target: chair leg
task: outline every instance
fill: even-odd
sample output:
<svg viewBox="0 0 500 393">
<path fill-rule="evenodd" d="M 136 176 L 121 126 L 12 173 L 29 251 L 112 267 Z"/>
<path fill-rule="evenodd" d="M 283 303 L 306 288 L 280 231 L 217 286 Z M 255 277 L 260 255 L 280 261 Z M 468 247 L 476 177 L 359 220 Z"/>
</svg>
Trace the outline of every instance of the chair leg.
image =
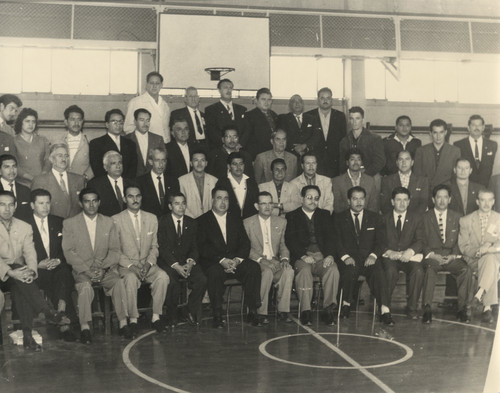
<svg viewBox="0 0 500 393">
<path fill-rule="evenodd" d="M 111 298 L 108 296 L 104 295 L 104 317 L 105 331 L 105 335 L 110 335 L 111 333 L 112 316 L 111 315 Z"/>
<path fill-rule="evenodd" d="M 341 288 L 340 295 L 339 303 L 337 313 L 337 347 L 339 346 L 340 332 L 340 319 L 341 321 L 340 315 L 341 307 L 343 300 L 343 288 Z"/>
<path fill-rule="evenodd" d="M 229 309 L 230 303 L 231 291 L 232 287 L 230 285 L 228 288 L 227 302 L 226 309 L 226 318 L 227 324 L 229 321 Z"/>
<path fill-rule="evenodd" d="M 372 335 L 374 334 L 375 322 L 376 317 L 377 301 L 375 297 L 374 300 L 373 312 L 372 319 Z"/>
<path fill-rule="evenodd" d="M 357 298 L 356 303 L 356 321 L 355 319 L 356 325 L 358 324 L 359 306 L 360 299 L 363 282 L 362 281 L 359 285 Z"/>
<path fill-rule="evenodd" d="M 242 287 L 241 300 L 241 304 L 240 315 L 243 317 L 245 313 L 244 310 L 245 312 L 244 302 L 245 298 L 243 286 Z"/>
</svg>

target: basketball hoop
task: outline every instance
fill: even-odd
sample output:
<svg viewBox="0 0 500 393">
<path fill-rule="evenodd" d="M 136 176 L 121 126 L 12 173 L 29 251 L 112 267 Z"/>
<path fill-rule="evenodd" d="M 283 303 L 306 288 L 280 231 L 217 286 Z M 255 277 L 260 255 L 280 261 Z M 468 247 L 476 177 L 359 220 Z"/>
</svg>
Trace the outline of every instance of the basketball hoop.
<svg viewBox="0 0 500 393">
<path fill-rule="evenodd" d="M 235 71 L 235 68 L 227 67 L 208 67 L 210 68 L 205 68 L 205 71 L 210 74 L 210 80 L 220 80 L 221 76 L 225 75 L 230 72 Z"/>
</svg>

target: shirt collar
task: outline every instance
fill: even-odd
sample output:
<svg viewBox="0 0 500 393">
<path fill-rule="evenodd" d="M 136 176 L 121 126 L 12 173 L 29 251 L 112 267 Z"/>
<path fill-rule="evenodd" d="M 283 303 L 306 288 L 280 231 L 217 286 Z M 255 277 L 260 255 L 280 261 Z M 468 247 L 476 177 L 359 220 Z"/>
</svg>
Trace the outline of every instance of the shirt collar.
<svg viewBox="0 0 500 393">
<path fill-rule="evenodd" d="M 234 182 L 235 184 L 240 185 L 242 184 L 242 182 L 238 183 L 236 179 L 233 176 L 229 170 L 227 175 L 229 179 L 232 183 Z M 245 174 L 242 175 L 242 179 L 246 184 L 246 180 L 250 177 Z"/>
<path fill-rule="evenodd" d="M 134 213 L 127 209 L 128 214 L 129 214 L 132 221 L 135 220 L 135 216 L 137 213 L 137 217 L 140 222 L 141 218 L 141 210 L 140 210 L 136 213 Z"/>
<path fill-rule="evenodd" d="M 65 178 L 67 177 L 67 173 L 66 171 L 62 172 L 60 172 L 52 168 L 52 172 L 58 181 L 61 177 Z"/>
<path fill-rule="evenodd" d="M 397 134 L 395 134 L 394 139 L 395 140 L 402 144 L 403 145 L 405 145 L 405 142 L 401 141 Z M 414 137 L 410 134 L 407 139 L 406 142 L 406 144 L 410 142 L 413 138 Z"/>
</svg>

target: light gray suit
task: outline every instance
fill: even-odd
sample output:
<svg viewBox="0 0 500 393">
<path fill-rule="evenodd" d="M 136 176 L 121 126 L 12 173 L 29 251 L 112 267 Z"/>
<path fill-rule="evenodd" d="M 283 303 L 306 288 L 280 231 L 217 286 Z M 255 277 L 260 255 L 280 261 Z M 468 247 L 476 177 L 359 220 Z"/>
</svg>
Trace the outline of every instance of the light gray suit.
<svg viewBox="0 0 500 393">
<path fill-rule="evenodd" d="M 276 186 L 273 180 L 260 184 L 259 185 L 259 192 L 265 191 L 269 192 L 273 198 L 273 202 L 278 203 L 282 203 L 283 207 L 283 215 L 298 208 L 301 204 L 300 192 L 295 185 L 285 181 L 283 183 L 281 191 L 280 198 L 278 196 Z M 273 215 L 277 216 L 281 214 L 278 208 L 273 208 Z"/>
<path fill-rule="evenodd" d="M 274 159 L 281 158 L 277 156 L 273 149 L 265 152 L 258 154 L 255 160 L 254 165 L 254 174 L 257 184 L 259 184 L 273 180 L 272 179 L 271 163 Z M 297 176 L 297 157 L 293 154 L 289 152 L 285 151 L 284 154 L 284 159 L 287 167 L 286 171 L 285 180 L 289 182 Z"/>
<path fill-rule="evenodd" d="M 87 136 L 82 133 L 79 145 L 76 153 L 67 170 L 69 172 L 84 176 L 87 181 L 93 178 L 94 176 L 93 172 L 90 165 L 89 156 L 89 142 Z M 64 138 L 62 138 L 60 142 L 68 145 L 68 134 L 66 134 Z"/>
<path fill-rule="evenodd" d="M 205 173 L 204 180 L 203 197 L 203 201 L 201 201 L 199 191 L 195 181 L 193 171 L 180 177 L 179 180 L 180 191 L 185 195 L 187 205 L 185 214 L 195 219 L 211 209 L 212 202 L 211 193 L 212 190 L 215 186 L 218 180 L 215 176 Z"/>
<path fill-rule="evenodd" d="M 321 194 L 318 207 L 322 209 L 328 210 L 331 215 L 334 210 L 334 196 L 332 190 L 332 182 L 330 178 L 322 175 L 316 174 L 315 177 L 315 184 L 320 188 Z M 300 193 L 303 187 L 307 185 L 307 181 L 304 174 L 301 175 L 292 180 L 291 184 L 295 185 L 297 189 L 300 197 Z"/>
</svg>

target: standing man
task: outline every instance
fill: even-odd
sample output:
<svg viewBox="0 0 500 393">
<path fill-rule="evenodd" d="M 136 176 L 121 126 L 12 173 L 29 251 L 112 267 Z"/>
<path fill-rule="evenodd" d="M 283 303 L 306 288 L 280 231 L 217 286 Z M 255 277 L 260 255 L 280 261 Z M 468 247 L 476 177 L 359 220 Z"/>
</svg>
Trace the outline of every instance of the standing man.
<svg viewBox="0 0 500 393">
<path fill-rule="evenodd" d="M 473 182 L 480 184 L 484 187 L 487 187 L 491 177 L 493 169 L 493 165 L 495 158 L 498 146 L 496 142 L 488 139 L 485 139 L 483 135 L 485 128 L 485 121 L 479 114 L 471 115 L 468 121 L 468 126 L 469 136 L 454 143 L 454 145 L 460 149 L 461 153 L 461 157 L 468 159 L 471 164 L 472 172 L 470 179 Z"/>
<path fill-rule="evenodd" d="M 168 213 L 168 196 L 179 191 L 179 183 L 176 177 L 171 176 L 167 176 L 165 172 L 167 164 L 167 153 L 164 147 L 160 146 L 149 150 L 148 165 L 152 168 L 149 172 L 141 176 L 136 179 L 138 185 L 143 192 L 141 208 L 147 212 L 154 214 L 159 219 L 161 215 Z"/>
<path fill-rule="evenodd" d="M 323 303 L 324 314 L 323 318 L 326 324 L 335 325 L 339 276 L 337 265 L 334 260 L 335 250 L 335 243 L 329 211 L 318 208 L 321 194 L 319 187 L 314 185 L 307 185 L 301 189 L 302 206 L 286 215 L 287 223 L 285 238 L 286 244 L 290 252 L 291 262 L 296 272 L 295 282 L 300 304 L 300 315 L 301 323 L 305 325 L 312 325 L 311 305 L 313 286 L 313 275 L 321 278 L 324 296 Z"/>
<path fill-rule="evenodd" d="M 272 180 L 268 182 L 259 184 L 259 188 L 260 192 L 268 192 L 273 197 L 273 207 L 272 214 L 276 216 L 285 214 L 296 209 L 301 205 L 300 192 L 293 184 L 285 181 L 285 177 L 287 170 L 286 162 L 282 158 L 277 158 L 271 162 Z"/>
<path fill-rule="evenodd" d="M 191 172 L 190 159 L 190 155 L 192 148 L 191 144 L 188 142 L 189 136 L 189 128 L 187 120 L 183 118 L 175 117 L 177 118 L 172 118 L 172 135 L 174 139 L 166 145 L 167 155 L 167 163 L 166 174 L 177 179 L 181 176 Z"/>
<path fill-rule="evenodd" d="M 421 224 L 421 216 L 415 214 L 408 211 L 408 207 L 410 200 L 410 194 L 407 188 L 402 187 L 398 187 L 393 190 L 391 199 L 393 207 L 392 211 L 383 216 L 381 228 L 380 246 L 383 265 L 386 276 L 386 281 L 389 287 L 389 304 L 399 277 L 399 271 L 403 271 L 409 279 L 407 282 L 408 287 L 407 290 L 408 297 L 406 311 L 408 318 L 413 319 L 418 319 L 417 308 L 417 304 L 420 297 L 424 276 L 422 265 L 420 261 L 418 261 L 417 254 L 421 252 L 423 247 L 423 241 L 419 227 Z"/>
<path fill-rule="evenodd" d="M 177 322 L 177 305 L 181 290 L 179 279 L 186 279 L 188 286 L 191 290 L 188 299 L 187 307 L 182 309 L 182 316 L 190 325 L 200 325 L 202 316 L 202 299 L 206 289 L 206 278 L 199 264 L 199 256 L 197 242 L 197 222 L 192 218 L 185 215 L 186 209 L 186 197 L 181 193 L 177 192 L 169 196 L 168 204 L 171 214 L 166 214 L 160 219 L 158 231 L 159 257 L 158 266 L 168 273 L 170 281 L 167 294 L 167 312 L 170 326 L 175 326 Z"/>
<path fill-rule="evenodd" d="M 79 204 L 78 195 L 80 190 L 84 188 L 85 181 L 83 176 L 68 172 L 69 158 L 68 146 L 61 143 L 51 144 L 49 159 L 52 165 L 52 169 L 49 173 L 40 175 L 35 178 L 32 185 L 32 190 L 40 188 L 49 191 L 52 196 L 50 207 L 51 209 L 51 214 L 64 218 L 68 218 L 77 214 L 82 210 Z"/>
<path fill-rule="evenodd" d="M 316 155 L 312 153 L 305 153 L 301 158 L 301 165 L 303 173 L 291 181 L 291 183 L 299 192 L 307 185 L 316 185 L 320 190 L 319 208 L 328 210 L 331 215 L 334 209 L 334 196 L 332 190 L 332 182 L 330 178 L 317 174 L 318 163 Z"/>
<path fill-rule="evenodd" d="M 235 278 L 243 284 L 245 306 L 249 308 L 248 321 L 255 325 L 259 325 L 257 310 L 261 305 L 260 294 L 261 271 L 258 264 L 248 258 L 250 250 L 250 242 L 246 233 L 240 217 L 228 212 L 229 202 L 228 191 L 216 186 L 212 191 L 212 210 L 204 214 L 197 219 L 198 227 L 198 248 L 200 255 L 200 264 L 207 278 L 207 288 L 213 312 L 213 327 L 218 328 L 224 327 L 222 316 L 223 295 L 225 291 L 224 280 L 231 278 Z"/>
<path fill-rule="evenodd" d="M 446 140 L 447 130 L 447 125 L 445 121 L 441 119 L 435 119 L 430 124 L 430 134 L 432 142 L 418 148 L 415 155 L 415 160 L 414 171 L 417 176 L 426 176 L 429 180 L 429 185 L 430 191 L 439 184 L 443 184 L 451 180 L 454 166 L 461 154 L 460 149 L 455 146 L 450 145 Z"/>
<path fill-rule="evenodd" d="M 64 220 L 63 225 L 63 233 L 62 248 L 67 262 L 72 266 L 75 285 L 78 295 L 78 310 L 81 332 L 81 343 L 90 344 L 92 340 L 89 324 L 92 320 L 91 306 L 94 296 L 93 284 L 100 284 L 103 288 L 106 295 L 111 297 L 116 314 L 119 321 L 120 334 L 126 338 L 131 338 L 130 330 L 127 325 L 126 293 L 123 281 L 118 274 L 119 250 L 119 243 L 116 230 L 111 219 L 98 213 L 100 198 L 98 192 L 90 188 L 84 188 L 79 195 L 79 200 L 83 211 L 74 217 Z"/>
<path fill-rule="evenodd" d="M 232 101 L 232 93 L 234 85 L 232 81 L 228 79 L 223 79 L 218 82 L 217 87 L 220 94 L 220 101 L 210 105 L 205 108 L 206 126 L 206 132 L 210 149 L 211 150 L 215 149 L 221 146 L 221 141 L 224 136 L 224 131 L 228 125 L 229 126 L 235 127 L 236 130 L 241 129 L 245 113 L 247 108 Z"/>
<path fill-rule="evenodd" d="M 414 164 L 410 151 L 402 150 L 398 153 L 396 164 L 399 172 L 386 176 L 382 177 L 382 182 L 380 200 L 381 213 L 386 214 L 393 210 L 391 199 L 393 190 L 398 187 L 403 187 L 409 190 L 411 197 L 408 210 L 418 214 L 423 214 L 427 209 L 429 202 L 428 198 L 429 192 L 429 182 L 427 177 L 423 176 L 417 176 L 412 169 Z"/>
<path fill-rule="evenodd" d="M 68 132 L 61 141 L 68 146 L 69 154 L 69 162 L 68 171 L 80 175 L 84 176 L 86 181 L 90 180 L 94 175 L 90 166 L 89 157 L 89 142 L 87 136 L 83 134 L 84 116 L 84 111 L 76 105 L 72 105 L 64 110 L 64 123 Z"/>
<path fill-rule="evenodd" d="M 120 275 L 123 279 L 126 291 L 127 307 L 132 335 L 136 336 L 138 332 L 137 321 L 139 315 L 137 307 L 137 292 L 143 282 L 150 285 L 152 298 L 152 327 L 159 333 L 165 330 L 164 322 L 159 318 L 163 313 L 163 308 L 169 283 L 169 278 L 165 271 L 158 267 L 157 260 L 159 254 L 157 237 L 158 227 L 158 221 L 155 215 L 141 210 L 142 194 L 137 185 L 129 185 L 125 190 L 123 201 L 126 205 L 126 210 L 112 217 L 119 241 L 119 269 Z"/>
<path fill-rule="evenodd" d="M 312 116 L 314 128 L 318 134 L 319 141 L 317 149 L 314 149 L 314 153 L 317 154 L 320 167 L 318 172 L 330 178 L 340 175 L 340 161 L 339 150 L 340 142 L 346 134 L 347 128 L 346 119 L 343 112 L 333 109 L 332 89 L 325 87 L 318 90 L 318 108 L 310 111 L 306 112 L 307 115 Z"/>
<path fill-rule="evenodd" d="M 482 322 L 489 323 L 494 322 L 491 307 L 498 304 L 498 281 L 500 277 L 499 271 L 500 265 L 500 215 L 492 210 L 495 200 L 493 192 L 489 190 L 483 189 L 478 192 L 477 198 L 478 210 L 460 219 L 460 230 L 458 242 L 459 247 L 463 254 L 466 261 L 474 272 L 478 272 L 478 289 L 473 299 L 473 307 L 483 305 Z"/>
<path fill-rule="evenodd" d="M 230 153 L 239 152 L 242 156 L 245 163 L 245 174 L 250 177 L 254 176 L 252 156 L 246 151 L 240 148 L 238 130 L 234 125 L 227 125 L 222 131 L 222 146 L 214 149 L 208 155 L 208 161 L 207 172 L 219 179 L 226 177 L 228 172 L 227 165 L 227 159 Z"/>
<path fill-rule="evenodd" d="M 105 113 L 105 122 L 107 130 L 106 134 L 90 141 L 90 163 L 95 176 L 101 176 L 105 174 L 105 170 L 103 166 L 103 157 L 106 152 L 113 150 L 120 153 L 123 158 L 123 173 L 125 178 L 134 178 L 137 170 L 137 156 L 135 143 L 129 139 L 121 135 L 123 130 L 124 116 L 120 109 L 113 109 Z"/>
<path fill-rule="evenodd" d="M 227 177 L 219 179 L 216 185 L 216 188 L 223 188 L 227 190 L 229 195 L 229 211 L 235 215 L 244 219 L 253 215 L 256 213 L 255 204 L 257 202 L 258 188 L 257 184 L 254 179 L 250 178 L 244 174 L 244 169 L 245 165 L 243 157 L 240 153 L 236 152 L 229 155 L 227 161 L 228 172 Z"/>
<path fill-rule="evenodd" d="M 424 307 L 422 323 L 432 323 L 432 311 L 431 306 L 438 272 L 443 271 L 450 272 L 456 280 L 458 291 L 458 311 L 457 318 L 462 322 L 470 322 L 471 313 L 470 306 L 473 294 L 473 284 L 472 270 L 462 258 L 458 243 L 460 214 L 448 208 L 452 197 L 450 187 L 446 185 L 437 185 L 433 191 L 433 198 L 434 208 L 426 212 L 423 216 L 420 236 L 423 240 L 423 247 L 425 274 L 422 303 Z"/>
<path fill-rule="evenodd" d="M 404 115 L 397 117 L 396 121 L 395 132 L 383 139 L 384 150 L 385 154 L 385 166 L 381 173 L 383 176 L 391 175 L 398 172 L 397 159 L 399 152 L 405 150 L 410 152 L 411 158 L 414 159 L 417 148 L 421 146 L 422 144 L 420 139 L 414 137 L 411 133 L 412 122 L 409 116 Z"/>
<path fill-rule="evenodd" d="M 11 191 L 16 198 L 17 205 L 14 216 L 19 219 L 25 221 L 31 216 L 32 212 L 30 205 L 31 201 L 31 192 L 29 188 L 21 184 L 16 181 L 17 175 L 17 160 L 14 155 L 4 154 L 0 156 L 0 190 Z"/>
<path fill-rule="evenodd" d="M 471 162 L 465 158 L 459 158 L 457 161 L 453 169 L 455 175 L 449 183 L 451 195 L 450 193 L 451 200 L 449 206 L 449 208 L 457 212 L 462 216 L 467 215 L 478 209 L 477 197 L 479 190 L 485 187 L 469 180 L 473 171 Z"/>
<path fill-rule="evenodd" d="M 13 137 L 16 134 L 11 124 L 13 124 L 16 119 L 19 109 L 23 104 L 21 100 L 17 96 L 10 94 L 7 94 L 0 96 L 0 131 L 5 133 Z"/>
<path fill-rule="evenodd" d="M 271 134 L 271 138 L 272 150 L 266 151 L 258 154 L 255 160 L 254 165 L 255 179 L 258 185 L 272 180 L 271 163 L 275 159 L 280 158 L 284 160 L 287 167 L 287 171 L 285 177 L 285 181 L 290 181 L 297 176 L 297 157 L 289 152 L 285 151 L 287 144 L 287 135 L 285 131 L 281 129 L 279 129 Z"/>
<path fill-rule="evenodd" d="M 211 209 L 211 192 L 217 182 L 217 178 L 205 172 L 207 165 L 206 153 L 205 150 L 193 150 L 191 157 L 191 163 L 192 171 L 189 173 L 180 177 L 179 180 L 180 191 L 184 194 L 186 201 L 186 215 L 192 218 L 197 218 Z"/>
<path fill-rule="evenodd" d="M 346 191 L 349 209 L 336 214 L 334 221 L 337 260 L 339 260 L 340 282 L 344 292 L 341 316 L 345 318 L 349 317 L 351 305 L 354 300 L 354 292 L 357 287 L 357 282 L 360 275 L 365 276 L 370 289 L 381 309 L 381 321 L 385 324 L 390 326 L 394 325 L 389 306 L 389 297 L 382 263 L 378 257 L 378 236 L 380 236 L 380 219 L 377 213 L 365 209 L 366 192 L 363 187 L 355 186 Z"/>
<path fill-rule="evenodd" d="M 363 163 L 363 153 L 357 148 L 351 148 L 347 153 L 345 157 L 348 169 L 345 174 L 337 176 L 332 180 L 334 200 L 334 211 L 339 213 L 349 208 L 348 190 L 356 186 L 362 187 L 364 191 L 364 203 L 363 207 L 373 212 L 378 213 L 379 209 L 378 196 L 374 179 L 362 171 Z"/>
<path fill-rule="evenodd" d="M 149 132 L 151 113 L 146 109 L 140 108 L 134 111 L 134 122 L 136 127 L 134 131 L 126 136 L 135 143 L 137 159 L 137 168 L 134 177 L 138 177 L 143 175 L 148 172 L 151 168 L 148 161 L 148 154 L 151 149 L 159 147 L 163 148 L 164 146 L 163 138 L 156 134 Z"/>
<path fill-rule="evenodd" d="M 191 86 L 185 89 L 185 93 L 184 100 L 186 107 L 174 110 L 171 114 L 171 120 L 175 118 L 183 118 L 187 121 L 189 129 L 189 135 L 188 140 L 191 144 L 208 149 L 208 145 L 206 131 L 206 122 L 204 113 L 200 111 L 199 106 L 200 98 L 197 89 Z M 169 124 L 170 128 L 172 128 L 173 124 Z"/>
<path fill-rule="evenodd" d="M 285 232 L 287 221 L 282 217 L 272 216 L 273 202 L 272 195 L 267 192 L 259 192 L 256 207 L 259 213 L 244 220 L 244 226 L 250 241 L 250 251 L 249 258 L 260 264 L 261 272 L 260 297 L 262 304 L 257 311 L 260 323 L 265 324 L 269 323 L 268 317 L 268 308 L 269 292 L 273 282 L 277 290 L 277 299 L 278 317 L 283 321 L 292 322 L 289 317 L 291 292 L 293 284 L 294 272 L 289 263 L 289 251 L 285 244 Z"/>
<path fill-rule="evenodd" d="M 166 101 L 160 96 L 160 92 L 163 86 L 163 76 L 159 73 L 154 71 L 147 74 L 146 81 L 146 91 L 141 95 L 134 98 L 128 103 L 127 114 L 125 121 L 124 130 L 126 134 L 133 132 L 135 128 L 133 113 L 140 108 L 145 108 L 152 114 L 151 116 L 150 131 L 155 134 L 160 135 L 167 144 L 170 140 L 169 124 L 170 114 L 170 110 Z"/>
<path fill-rule="evenodd" d="M 257 91 L 255 102 L 256 108 L 245 113 L 244 118 L 244 128 L 240 140 L 242 145 L 251 155 L 254 160 L 258 154 L 273 148 L 270 142 L 273 131 L 274 133 L 277 129 L 278 115 L 271 110 L 272 102 L 272 96 L 271 91 L 267 88 L 262 88 Z"/>
</svg>

